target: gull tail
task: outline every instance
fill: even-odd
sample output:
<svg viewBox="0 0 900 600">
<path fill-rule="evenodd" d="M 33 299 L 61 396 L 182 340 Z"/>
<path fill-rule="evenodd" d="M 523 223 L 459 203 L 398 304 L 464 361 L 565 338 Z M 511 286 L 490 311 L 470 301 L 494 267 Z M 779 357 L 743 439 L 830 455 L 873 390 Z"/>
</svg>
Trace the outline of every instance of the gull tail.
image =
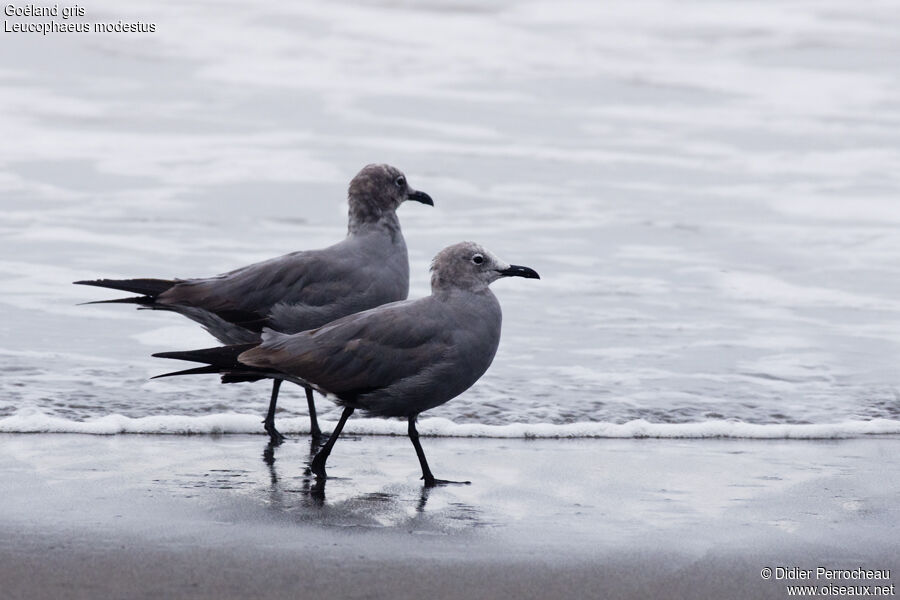
<svg viewBox="0 0 900 600">
<path fill-rule="evenodd" d="M 251 343 L 216 347 L 189 351 L 164 352 L 153 354 L 154 357 L 174 359 L 202 363 L 206 366 L 166 373 L 153 377 L 153 379 L 173 376 L 216 373 L 221 374 L 223 383 L 231 383 L 260 380 L 277 375 L 276 371 L 246 365 L 238 362 L 238 356 L 245 351 L 255 347 L 257 343 Z"/>
<path fill-rule="evenodd" d="M 125 303 L 136 304 L 146 306 L 154 306 L 157 297 L 175 285 L 178 281 L 170 280 L 143 278 L 133 279 L 115 280 L 111 279 L 85 280 L 73 282 L 73 284 L 100 287 L 141 294 L 137 296 L 108 300 L 88 302 L 83 304 Z"/>
</svg>

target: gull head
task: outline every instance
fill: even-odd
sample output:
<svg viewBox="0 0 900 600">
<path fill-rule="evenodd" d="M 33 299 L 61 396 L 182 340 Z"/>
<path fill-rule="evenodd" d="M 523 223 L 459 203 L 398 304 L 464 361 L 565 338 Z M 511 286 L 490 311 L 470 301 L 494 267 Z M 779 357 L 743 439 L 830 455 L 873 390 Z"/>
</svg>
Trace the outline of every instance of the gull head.
<svg viewBox="0 0 900 600">
<path fill-rule="evenodd" d="M 395 211 L 403 202 L 410 200 L 433 206 L 433 201 L 428 194 L 415 190 L 410 186 L 404 173 L 395 167 L 384 164 L 370 164 L 363 168 L 350 182 L 348 193 L 351 215 L 366 220 L 380 218 L 383 214 Z"/>
<path fill-rule="evenodd" d="M 503 261 L 479 244 L 472 242 L 461 242 L 445 248 L 438 253 L 432 261 L 431 270 L 432 274 L 431 281 L 433 290 L 451 289 L 456 288 L 476 291 L 485 289 L 493 282 L 502 277 L 519 277 L 540 279 L 538 273 L 531 268 L 518 265 L 512 265 Z"/>
</svg>

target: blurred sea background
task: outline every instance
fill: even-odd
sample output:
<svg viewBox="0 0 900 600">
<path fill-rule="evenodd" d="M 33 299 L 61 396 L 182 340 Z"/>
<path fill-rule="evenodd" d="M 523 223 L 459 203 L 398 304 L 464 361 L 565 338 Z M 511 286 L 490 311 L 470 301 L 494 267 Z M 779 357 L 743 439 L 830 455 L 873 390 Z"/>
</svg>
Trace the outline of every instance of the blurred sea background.
<svg viewBox="0 0 900 600">
<path fill-rule="evenodd" d="M 346 235 L 346 183 L 365 163 L 390 162 L 405 171 L 412 186 L 432 194 L 437 206 L 404 205 L 399 212 L 411 256 L 411 298 L 427 294 L 429 259 L 444 246 L 466 239 L 478 241 L 509 262 L 533 266 L 543 279 L 501 281 L 493 287 L 504 309 L 504 333 L 493 367 L 472 390 L 423 416 L 423 432 L 449 435 L 846 437 L 867 433 L 900 433 L 900 52 L 900 4 L 885 1 L 569 2 L 464 1 L 299 3 L 89 0 L 82 22 L 155 22 L 155 33 L 1 33 L 0 63 L 0 431 L 257 432 L 268 398 L 268 385 L 219 385 L 214 376 L 148 381 L 177 364 L 150 358 L 151 352 L 212 346 L 214 339 L 184 317 L 118 306 L 76 306 L 80 302 L 117 297 L 110 292 L 70 284 L 89 277 L 202 277 L 292 251 L 329 245 Z M 277 422 L 286 433 L 308 427 L 302 390 L 285 385 Z M 403 424 L 359 420 L 349 426 L 356 432 L 403 432 Z M 325 420 L 337 418 L 334 406 L 318 402 Z M 10 22 L 38 22 L 47 18 L 3 17 Z"/>
</svg>

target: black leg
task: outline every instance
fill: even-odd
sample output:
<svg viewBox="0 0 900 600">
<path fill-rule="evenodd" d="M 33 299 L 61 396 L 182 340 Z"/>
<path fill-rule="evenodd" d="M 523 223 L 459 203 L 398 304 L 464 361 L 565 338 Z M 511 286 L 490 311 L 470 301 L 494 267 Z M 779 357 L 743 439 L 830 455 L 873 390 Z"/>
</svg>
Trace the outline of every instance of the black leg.
<svg viewBox="0 0 900 600">
<path fill-rule="evenodd" d="M 347 420 L 354 412 L 354 408 L 350 407 L 346 407 L 343 412 L 337 425 L 326 443 L 314 458 L 310 466 L 311 471 L 318 477 L 324 478 L 327 477 L 325 470 L 325 466 L 327 459 Z"/>
<path fill-rule="evenodd" d="M 321 437 L 322 433 L 317 422 L 317 415 L 313 395 L 313 390 L 307 386 L 305 389 L 310 420 L 310 434 L 313 439 L 317 439 Z"/>
<path fill-rule="evenodd" d="M 263 422 L 265 430 L 269 435 L 271 443 L 275 445 L 281 444 L 285 438 L 275 427 L 274 420 L 278 394 L 282 381 L 281 379 L 274 379 L 271 398 L 267 414 Z"/>
<path fill-rule="evenodd" d="M 426 487 L 433 487 L 438 485 L 451 484 L 470 484 L 470 481 L 459 482 L 435 479 L 429 467 L 419 439 L 419 435 L 416 426 L 416 421 L 417 415 L 408 417 L 408 433 L 416 452 L 422 471 L 422 478 Z"/>
<path fill-rule="evenodd" d="M 417 416 L 410 416 L 408 420 L 408 434 L 411 440 L 417 455 L 423 473 L 422 477 L 427 487 L 431 487 L 435 485 L 436 481 L 429 467 L 423 450 L 419 440 L 419 435 L 416 428 L 416 420 Z"/>
</svg>

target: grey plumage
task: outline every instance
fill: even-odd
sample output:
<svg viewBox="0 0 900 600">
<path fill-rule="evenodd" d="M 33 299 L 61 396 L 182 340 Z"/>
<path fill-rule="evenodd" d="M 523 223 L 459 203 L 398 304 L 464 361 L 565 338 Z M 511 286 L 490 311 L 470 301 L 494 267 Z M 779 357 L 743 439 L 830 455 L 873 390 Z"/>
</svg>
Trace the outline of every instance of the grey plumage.
<svg viewBox="0 0 900 600">
<path fill-rule="evenodd" d="M 410 188 L 403 173 L 390 165 L 367 165 L 352 179 L 348 191 L 348 236 L 340 242 L 323 249 L 296 252 L 247 266 L 215 277 L 180 280 L 147 279 L 79 281 L 74 283 L 131 291 L 141 296 L 103 302 L 132 302 L 142 308 L 177 312 L 197 322 L 224 344 L 258 343 L 263 326 L 287 334 L 314 328 L 344 316 L 406 298 L 409 287 L 408 253 L 395 210 L 407 199 L 434 205 L 429 195 Z M 273 425 L 278 382 L 274 388 L 265 427 L 275 441 L 281 437 Z M 312 398 L 308 392 L 313 434 L 318 432 Z"/>
<path fill-rule="evenodd" d="M 253 323 L 260 323 L 275 330 L 291 333 L 313 328 L 349 314 L 405 298 L 408 294 L 409 277 L 407 248 L 394 212 L 358 230 L 339 243 L 323 249 L 297 252 L 242 268 L 216 277 L 183 281 L 158 296 L 154 308 L 169 309 L 200 322 L 223 343 L 230 344 L 258 341 L 260 327 L 254 331 Z"/>
<path fill-rule="evenodd" d="M 448 401 L 466 390 L 480 378 L 491 364 L 499 343 L 502 317 L 499 303 L 488 285 L 502 276 L 538 277 L 536 272 L 528 268 L 505 263 L 477 244 L 465 241 L 439 252 L 432 265 L 432 294 L 425 298 L 396 302 L 345 317 L 313 330 L 290 335 L 265 329 L 260 344 L 237 354 L 227 350 L 164 354 L 163 357 L 187 359 L 214 365 L 224 375 L 238 374 L 249 367 L 251 372 L 302 380 L 332 398 L 345 409 L 341 421 L 330 439 L 312 462 L 312 471 L 325 477 L 325 462 L 344 422 L 356 408 L 381 417 L 405 417 L 409 422 L 409 433 L 418 454 L 426 485 L 438 483 L 429 470 L 419 443 L 414 423 L 418 414 Z M 218 357 L 210 361 L 210 352 Z"/>
</svg>

